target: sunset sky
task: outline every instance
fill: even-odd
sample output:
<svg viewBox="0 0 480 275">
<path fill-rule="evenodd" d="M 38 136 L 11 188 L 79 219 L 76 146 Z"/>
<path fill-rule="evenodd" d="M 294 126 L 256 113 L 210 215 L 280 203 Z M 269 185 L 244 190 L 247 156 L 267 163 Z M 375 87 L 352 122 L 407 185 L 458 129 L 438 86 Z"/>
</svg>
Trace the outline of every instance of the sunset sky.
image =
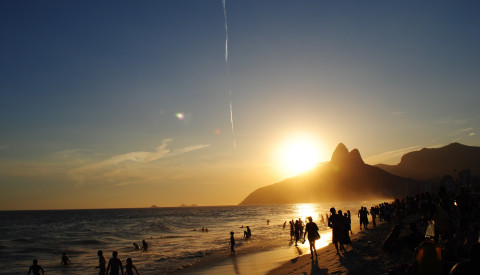
<svg viewBox="0 0 480 275">
<path fill-rule="evenodd" d="M 316 162 L 328 161 L 337 144 L 342 142 L 351 150 L 357 147 L 366 163 L 398 164 L 402 154 L 426 147 L 438 147 L 454 142 L 480 147 L 480 1 L 290 1 L 226 0 L 226 26 L 222 0 L 120 1 L 12 1 L 0 1 L 0 210 L 141 207 L 191 205 L 235 205 L 257 188 L 280 181 L 299 172 L 288 166 L 290 145 L 308 144 L 306 151 L 315 152 Z M 229 34 L 226 54 L 226 27 Z"/>
</svg>

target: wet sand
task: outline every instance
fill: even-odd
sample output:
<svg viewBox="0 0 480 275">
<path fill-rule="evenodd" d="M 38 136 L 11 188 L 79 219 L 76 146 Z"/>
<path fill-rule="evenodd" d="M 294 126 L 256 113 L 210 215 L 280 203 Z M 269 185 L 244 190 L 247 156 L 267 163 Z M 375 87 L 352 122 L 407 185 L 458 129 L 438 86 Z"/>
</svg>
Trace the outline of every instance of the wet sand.
<svg viewBox="0 0 480 275">
<path fill-rule="evenodd" d="M 265 274 L 363 274 L 371 275 L 376 274 L 387 274 L 389 270 L 402 263 L 410 263 L 413 259 L 413 253 L 409 253 L 405 251 L 397 253 L 387 253 L 383 251 L 381 247 L 383 240 L 387 237 L 391 230 L 391 226 L 385 223 L 381 223 L 374 229 L 371 228 L 366 230 L 356 231 L 352 237 L 353 247 L 347 247 L 347 251 L 338 255 L 333 244 L 330 244 L 324 248 L 318 251 L 318 261 L 311 261 L 310 255 L 306 255 L 292 259 L 292 260 L 283 264 L 279 267 L 273 269 Z"/>
</svg>

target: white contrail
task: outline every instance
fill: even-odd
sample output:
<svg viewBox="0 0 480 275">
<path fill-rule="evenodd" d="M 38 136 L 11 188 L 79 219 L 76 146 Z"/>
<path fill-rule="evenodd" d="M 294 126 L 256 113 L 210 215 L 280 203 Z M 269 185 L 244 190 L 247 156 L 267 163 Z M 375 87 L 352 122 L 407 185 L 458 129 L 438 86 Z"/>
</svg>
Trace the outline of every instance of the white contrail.
<svg viewBox="0 0 480 275">
<path fill-rule="evenodd" d="M 230 116 L 231 124 L 233 139 L 233 145 L 236 150 L 237 146 L 236 148 L 235 134 L 234 130 L 233 115 L 232 106 L 231 95 L 231 91 L 229 91 L 230 99 Z"/>
<path fill-rule="evenodd" d="M 226 9 L 226 0 L 222 0 L 223 9 L 224 15 L 225 37 L 225 62 L 226 66 L 227 76 L 227 78 L 229 73 L 228 62 L 228 25 Z M 236 146 L 235 135 L 233 117 L 233 113 L 232 102 L 231 97 L 232 99 L 232 93 L 230 89 L 229 92 L 229 99 L 230 115 L 230 119 L 232 131 L 233 141 L 233 145 L 236 150 Z"/>
<path fill-rule="evenodd" d="M 225 43 L 225 59 L 227 70 L 228 72 L 228 25 L 227 21 L 226 6 L 226 0 L 222 0 L 224 16 L 225 35 L 226 36 Z"/>
</svg>

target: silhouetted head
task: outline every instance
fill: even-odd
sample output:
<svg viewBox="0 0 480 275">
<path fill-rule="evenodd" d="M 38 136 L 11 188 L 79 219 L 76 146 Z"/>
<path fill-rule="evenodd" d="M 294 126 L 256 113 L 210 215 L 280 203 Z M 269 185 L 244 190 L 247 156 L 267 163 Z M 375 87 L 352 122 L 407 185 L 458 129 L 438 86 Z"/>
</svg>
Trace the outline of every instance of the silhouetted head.
<svg viewBox="0 0 480 275">
<path fill-rule="evenodd" d="M 344 215 L 343 214 L 342 210 L 338 210 L 338 214 L 340 215 Z"/>
<path fill-rule="evenodd" d="M 97 255 L 99 256 L 103 256 L 103 251 L 102 250 L 98 250 Z"/>
<path fill-rule="evenodd" d="M 306 218 L 310 221 L 308 222 L 312 222 L 312 220 L 313 220 L 311 216 L 310 216 Z"/>
<path fill-rule="evenodd" d="M 127 258 L 126 262 L 128 263 L 126 264 L 132 264 L 132 259 L 131 258 Z"/>
<path fill-rule="evenodd" d="M 113 257 L 116 258 L 118 254 L 118 252 L 117 251 L 113 251 L 112 254 Z"/>
<path fill-rule="evenodd" d="M 417 227 L 416 223 L 412 223 L 414 222 L 410 223 L 410 230 L 413 232 L 417 231 Z"/>
<path fill-rule="evenodd" d="M 33 263 L 35 266 L 38 262 L 38 260 L 36 259 L 35 260 L 34 258 Z"/>
<path fill-rule="evenodd" d="M 232 230 L 230 233 L 233 237 L 234 233 Z"/>
<path fill-rule="evenodd" d="M 331 214 L 335 214 L 336 213 L 336 209 L 332 207 L 331 209 L 330 207 L 330 210 Z"/>
<path fill-rule="evenodd" d="M 66 256 L 65 252 L 64 254 L 63 252 L 63 256 Z"/>
</svg>

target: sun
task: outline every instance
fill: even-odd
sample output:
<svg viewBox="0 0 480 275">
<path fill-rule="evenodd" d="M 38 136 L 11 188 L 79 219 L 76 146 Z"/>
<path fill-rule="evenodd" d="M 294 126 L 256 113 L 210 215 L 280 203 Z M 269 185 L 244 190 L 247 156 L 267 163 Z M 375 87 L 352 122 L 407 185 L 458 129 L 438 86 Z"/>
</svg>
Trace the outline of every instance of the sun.
<svg viewBox="0 0 480 275">
<path fill-rule="evenodd" d="M 303 136 L 301 137 L 297 137 L 289 138 L 282 144 L 280 148 L 279 159 L 281 166 L 282 172 L 290 176 L 294 176 L 303 172 L 311 169 L 321 162 L 323 157 L 322 152 L 318 143 L 315 139 L 308 137 Z"/>
</svg>

